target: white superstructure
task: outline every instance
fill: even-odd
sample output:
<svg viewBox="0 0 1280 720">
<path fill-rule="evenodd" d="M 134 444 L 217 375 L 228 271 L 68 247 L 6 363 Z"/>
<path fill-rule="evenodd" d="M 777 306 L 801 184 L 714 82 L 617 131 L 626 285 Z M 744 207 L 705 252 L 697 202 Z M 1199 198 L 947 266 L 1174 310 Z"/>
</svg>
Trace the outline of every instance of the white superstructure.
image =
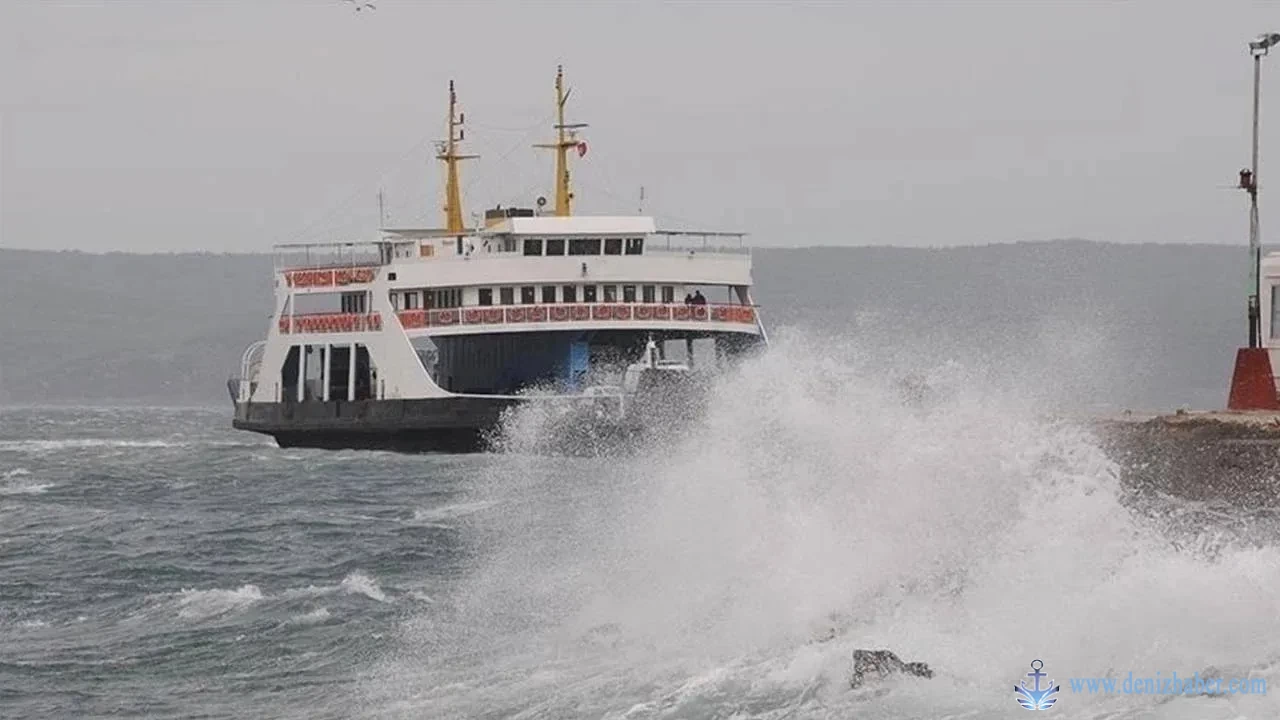
<svg viewBox="0 0 1280 720">
<path fill-rule="evenodd" d="M 232 384 L 239 426 L 263 432 L 301 434 L 325 425 L 358 432 L 361 414 L 391 411 L 344 408 L 344 404 L 440 401 L 403 412 L 430 414 L 432 423 L 448 423 L 454 405 L 477 417 L 492 410 L 484 403 L 527 398 L 531 388 L 551 396 L 598 396 L 602 387 L 636 390 L 641 372 L 690 371 L 765 343 L 765 332 L 751 294 L 751 254 L 740 233 L 661 230 L 649 216 L 572 216 L 568 166 L 569 150 L 586 151 L 563 116 L 565 93 L 559 74 L 556 86 L 559 117 L 556 142 L 546 146 L 556 151 L 555 210 L 508 208 L 488 209 L 482 228 L 463 228 L 457 172 L 461 120 L 451 86 L 449 137 L 437 156 L 448 165 L 444 229 L 382 229 L 373 241 L 279 245 L 275 249 L 275 302 L 267 337 L 245 351 L 239 376 Z M 478 423 L 459 413 L 458 427 Z"/>
</svg>

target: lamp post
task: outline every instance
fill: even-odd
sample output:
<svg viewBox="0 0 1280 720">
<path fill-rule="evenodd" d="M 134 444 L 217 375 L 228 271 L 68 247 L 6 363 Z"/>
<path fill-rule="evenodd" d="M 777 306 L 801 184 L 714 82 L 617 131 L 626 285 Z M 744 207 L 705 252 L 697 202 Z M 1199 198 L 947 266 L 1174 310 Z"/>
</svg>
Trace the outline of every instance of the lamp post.
<svg viewBox="0 0 1280 720">
<path fill-rule="evenodd" d="M 1269 53 L 1270 48 L 1280 43 L 1280 33 L 1264 33 L 1249 43 L 1249 49 L 1254 61 L 1251 167 L 1240 171 L 1239 186 L 1250 195 L 1249 245 L 1250 249 L 1250 276 L 1248 306 L 1249 330 L 1249 348 L 1257 348 L 1261 345 L 1260 318 L 1260 267 L 1261 255 L 1259 231 L 1259 217 L 1257 199 L 1257 180 L 1259 149 L 1259 111 L 1261 58 Z"/>
</svg>

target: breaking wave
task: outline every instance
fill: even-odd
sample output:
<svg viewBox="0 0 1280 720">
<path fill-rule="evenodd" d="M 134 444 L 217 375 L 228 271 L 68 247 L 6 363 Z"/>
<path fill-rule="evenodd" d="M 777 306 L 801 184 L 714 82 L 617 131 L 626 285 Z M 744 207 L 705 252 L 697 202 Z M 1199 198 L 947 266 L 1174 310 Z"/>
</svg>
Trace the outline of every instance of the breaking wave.
<svg viewBox="0 0 1280 720">
<path fill-rule="evenodd" d="M 852 349 L 793 335 L 722 379 L 694 428 L 622 456 L 549 461 L 522 454 L 499 455 L 476 497 L 486 522 L 468 524 L 477 558 L 457 587 L 405 624 L 397 647 L 364 692 L 380 715 L 654 718 L 915 717 L 1007 715 L 1017 710 L 1011 687 L 1037 658 L 1056 677 L 1197 672 L 1211 666 L 1267 675 L 1280 655 L 1280 556 L 1275 546 L 1244 545 L 1204 525 L 1205 543 L 1169 540 L 1156 513 L 1131 510 L 1117 470 L 1085 427 L 1043 419 L 1043 389 L 992 383 L 961 366 L 943 361 L 906 386 Z M 1166 704 L 1205 718 L 1277 714 L 1266 697 L 1188 698 L 1071 696 L 1053 709 L 1064 717 L 1141 717 Z M 937 678 L 896 682 L 870 693 L 847 689 L 851 650 L 882 646 L 935 668 Z M 537 446 L 538 418 L 516 418 L 506 427 L 518 447 Z"/>
</svg>

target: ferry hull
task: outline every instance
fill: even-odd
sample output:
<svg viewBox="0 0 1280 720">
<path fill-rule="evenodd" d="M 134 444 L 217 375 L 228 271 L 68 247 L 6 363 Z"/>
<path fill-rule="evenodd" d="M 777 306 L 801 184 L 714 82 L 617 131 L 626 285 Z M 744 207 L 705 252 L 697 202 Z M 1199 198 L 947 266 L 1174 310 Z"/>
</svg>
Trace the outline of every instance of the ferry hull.
<svg viewBox="0 0 1280 720">
<path fill-rule="evenodd" d="M 439 399 L 340 401 L 293 403 L 237 403 L 234 428 L 272 435 L 280 447 L 303 447 L 329 449 L 376 449 L 406 452 L 474 452 L 486 449 L 488 433 L 499 424 L 503 412 L 520 401 L 513 398 L 456 397 Z"/>
</svg>

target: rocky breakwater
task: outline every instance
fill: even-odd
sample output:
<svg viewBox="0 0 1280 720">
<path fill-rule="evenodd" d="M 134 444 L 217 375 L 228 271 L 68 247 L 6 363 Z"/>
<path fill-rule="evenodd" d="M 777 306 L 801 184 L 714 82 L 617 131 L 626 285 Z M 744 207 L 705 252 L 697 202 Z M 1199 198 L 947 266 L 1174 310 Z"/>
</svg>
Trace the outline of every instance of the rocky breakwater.
<svg viewBox="0 0 1280 720">
<path fill-rule="evenodd" d="M 1155 491 L 1194 501 L 1230 501 L 1235 504 L 1257 507 L 1280 507 L 1280 412 L 1180 412 L 1174 414 L 1154 416 L 1125 415 L 1094 420 L 1093 424 L 1109 457 L 1119 465 L 1121 478 L 1125 485 L 1138 492 Z"/>
</svg>

